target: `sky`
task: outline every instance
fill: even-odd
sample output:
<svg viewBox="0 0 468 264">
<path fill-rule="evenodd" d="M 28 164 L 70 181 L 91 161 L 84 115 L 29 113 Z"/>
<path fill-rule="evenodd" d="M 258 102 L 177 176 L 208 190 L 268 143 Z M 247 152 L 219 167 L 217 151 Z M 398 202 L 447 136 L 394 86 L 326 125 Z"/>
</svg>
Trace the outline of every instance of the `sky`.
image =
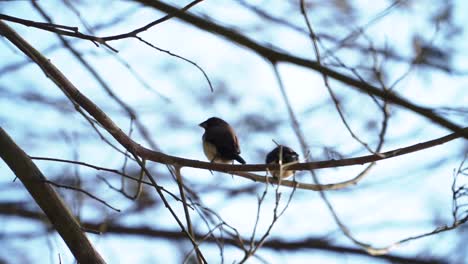
<svg viewBox="0 0 468 264">
<path fill-rule="evenodd" d="M 211 116 L 221 116 L 235 127 L 241 143 L 242 156 L 250 163 L 262 163 L 266 152 L 273 148 L 275 140 L 299 150 L 300 146 L 290 126 L 286 108 L 270 64 L 250 51 L 176 20 L 172 19 L 141 34 L 142 38 L 156 46 L 193 61 L 206 72 L 215 89 L 212 94 L 204 74 L 190 63 L 153 49 L 134 39 L 118 40 L 111 45 L 120 51 L 116 55 L 130 65 L 151 88 L 143 86 L 118 59 L 103 47 L 96 47 L 91 42 L 69 39 L 119 96 L 137 110 L 143 124 L 150 128 L 153 138 L 164 153 L 191 159 L 205 160 L 201 148 L 202 129 L 196 125 Z M 380 162 L 373 172 L 355 187 L 327 193 L 337 211 L 358 238 L 377 246 L 385 246 L 401 239 L 434 229 L 434 214 L 444 223 L 449 223 L 451 215 L 451 187 L 453 170 L 458 167 L 467 142 L 459 139 L 440 146 Z M 71 109 L 60 90 L 33 65 L 29 65 L 0 78 L 0 124 L 29 155 L 67 158 L 109 167 L 121 168 L 124 159 L 102 143 L 82 117 Z M 325 146 L 349 157 L 367 155 L 366 150 L 347 133 L 329 97 L 320 74 L 291 64 L 280 64 L 278 68 L 293 108 L 297 114 L 308 143 L 312 157 L 324 158 Z M 242 33 L 291 53 L 313 59 L 314 55 L 309 38 L 283 27 L 254 28 L 250 24 L 264 22 L 234 2 L 223 1 L 222 5 L 203 2 L 190 10 L 197 14 L 207 14 L 215 21 L 228 26 L 242 28 Z M 341 235 L 327 209 L 316 192 L 298 190 L 288 208 L 273 230 L 272 236 L 299 239 L 311 236 L 326 236 L 341 245 L 353 245 Z M 426 71 L 415 69 L 395 87 L 394 91 L 419 105 L 430 107 L 466 107 L 468 100 L 466 93 L 467 77 L 450 75 L 439 71 Z M 149 240 L 130 237 L 88 235 L 109 263 L 149 263 L 156 258 L 160 261 L 175 262 L 174 246 L 155 239 Z M 424 23 L 426 17 L 413 15 L 435 7 L 416 4 L 412 12 L 398 11 L 370 26 L 367 32 L 376 46 L 388 45 L 408 56 L 411 36 L 415 31 L 430 37 L 435 31 Z M 47 57 L 86 95 L 100 106 L 124 131 L 128 131 L 130 122 L 121 109 L 78 62 L 64 48 L 46 53 Z M 392 117 L 389 122 L 388 140 L 383 150 L 398 148 L 443 136 L 449 132 L 406 110 L 391 105 Z M 214 210 L 246 236 L 251 233 L 256 216 L 257 198 L 264 190 L 257 187 L 255 195 L 243 194 L 231 198 L 221 191 L 202 196 L 203 203 Z M 376 105 L 351 88 L 332 81 L 332 85 L 337 93 L 354 130 L 374 147 L 377 139 L 376 132 L 368 127 L 369 119 L 378 122 Z M 183 175 L 194 188 L 241 188 L 253 186 L 251 181 L 226 174 L 183 168 Z M 313 261 L 343 264 L 344 258 L 319 252 L 312 254 L 305 250 L 286 255 L 262 249 L 260 255 L 269 263 L 309 263 Z M 84 4 L 78 5 L 88 24 L 101 22 L 137 6 L 129 1 L 110 1 L 90 8 Z M 56 257 L 59 253 L 64 263 L 72 263 L 73 259 L 58 236 L 28 240 L 29 254 L 43 259 L 44 252 L 33 249 L 48 244 L 49 263 L 58 263 Z M 174 221 L 164 209 L 155 209 L 137 215 L 121 216 L 118 222 L 129 225 L 138 224 L 175 229 Z M 142 9 L 114 26 L 98 32 L 100 36 L 126 32 L 162 16 L 160 12 L 149 9 Z M 395 254 L 411 256 L 436 242 L 439 255 L 450 249 L 443 241 L 454 241 L 451 232 L 412 242 L 396 249 Z M 51 33 L 8 23 L 28 41 L 43 52 L 57 40 Z M 93 185 L 94 178 L 85 178 L 86 187 L 124 212 L 133 208 L 134 204 L 108 189 L 101 183 Z M 1 201 L 25 201 L 28 195 L 19 189 L 12 173 L 4 164 L 0 163 L 1 184 L 7 188 L 15 186 L 14 191 L 0 193 Z M 42 21 L 29 2 L 15 1 L 0 4 L 0 13 Z M 356 28 L 367 23 L 388 5 L 388 1 L 355 1 L 363 13 L 350 28 Z M 361 170 L 362 165 L 317 171 L 320 181 L 328 183 L 350 178 Z M 66 8 L 54 1 L 39 2 L 59 24 L 82 25 L 70 12 L 55 12 Z M 51 107 L 3 96 L 6 90 L 18 95 L 25 92 L 43 96 L 66 106 L 59 112 Z M 102 220 L 103 215 L 118 215 L 85 198 L 80 215 L 81 219 Z M 91 170 L 47 162 L 37 162 L 39 167 L 51 175 L 60 175 L 63 170 L 71 175 L 78 171 L 84 175 L 94 176 Z M 241 117 L 250 115 L 259 116 L 266 120 L 279 120 L 278 128 L 269 132 L 252 130 Z M 3 38 L 0 44 L 1 66 L 24 60 L 23 55 Z M 321 25 L 323 17 L 310 16 L 317 32 L 343 37 L 351 29 Z M 263 207 L 258 230 L 263 232 L 268 227 L 274 202 L 274 192 L 270 191 Z M 382 67 L 388 68 L 388 83 L 392 83 L 408 69 L 407 65 L 381 59 Z M 466 33 L 462 32 L 456 39 L 454 64 L 463 68 Z M 28 222 L 6 217 L 2 220 L 7 231 L 29 231 Z M 341 50 L 338 55 L 352 66 L 364 58 Z M 458 1 L 454 14 L 459 25 L 466 25 L 462 10 L 465 3 Z M 226 249 L 226 264 L 242 258 L 241 251 Z M 282 15 L 281 1 L 273 1 L 268 11 Z M 468 119 L 462 115 L 451 115 L 450 119 L 463 126 Z M 215 247 L 207 247 L 207 256 L 216 260 L 220 255 Z M 297 179 L 308 183 L 312 180 L 307 173 L 298 173 Z M 289 19 L 302 26 L 301 17 L 291 11 Z M 346 259 L 347 263 L 360 263 L 371 259 L 355 257 Z M 144 146 L 149 146 L 136 131 L 132 137 Z M 164 175 L 164 167 L 153 164 L 155 173 Z M 177 190 L 167 177 L 160 176 L 170 189 Z M 64 190 L 59 191 L 73 204 L 73 195 Z M 281 187 L 283 199 L 291 193 L 291 189 Z M 108 176 L 112 183 L 118 184 L 121 180 L 115 176 Z M 25 241 L 18 238 L 11 247 L 23 245 Z M 259 259 L 252 258 L 250 263 L 262 263 Z M 265 7 L 265 1 L 251 2 Z M 31 232 L 42 230 L 35 225 Z M 183 212 L 180 206 L 176 210 L 182 216 Z"/>
</svg>

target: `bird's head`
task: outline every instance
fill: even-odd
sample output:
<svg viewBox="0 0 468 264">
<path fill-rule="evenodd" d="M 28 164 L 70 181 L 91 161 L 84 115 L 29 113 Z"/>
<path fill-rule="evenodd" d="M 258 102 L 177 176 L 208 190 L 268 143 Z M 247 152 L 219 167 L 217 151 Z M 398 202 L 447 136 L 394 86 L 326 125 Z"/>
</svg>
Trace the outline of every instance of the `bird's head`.
<svg viewBox="0 0 468 264">
<path fill-rule="evenodd" d="M 225 124 L 227 124 L 224 120 L 216 117 L 212 117 L 199 124 L 199 126 L 205 129 L 210 128 L 208 127 L 213 127 Z"/>
<path fill-rule="evenodd" d="M 281 159 L 283 163 L 288 163 L 296 161 L 298 161 L 299 155 L 292 149 L 286 146 L 280 145 L 279 145 L 266 156 L 266 163 L 271 163 L 273 162 L 278 163 L 280 159 L 280 152 L 282 155 Z"/>
</svg>

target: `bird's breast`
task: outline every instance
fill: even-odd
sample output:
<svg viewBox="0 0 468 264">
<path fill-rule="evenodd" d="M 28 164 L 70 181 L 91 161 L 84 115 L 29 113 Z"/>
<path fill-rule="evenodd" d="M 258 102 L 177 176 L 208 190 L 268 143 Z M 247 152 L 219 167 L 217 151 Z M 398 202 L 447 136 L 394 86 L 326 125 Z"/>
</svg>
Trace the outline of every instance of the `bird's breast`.
<svg viewBox="0 0 468 264">
<path fill-rule="evenodd" d="M 203 143 L 203 149 L 205 156 L 209 159 L 207 160 L 211 161 L 216 157 L 217 151 L 216 147 L 211 143 L 204 140 Z"/>
<path fill-rule="evenodd" d="M 210 162 L 223 163 L 231 163 L 232 161 L 232 159 L 225 159 L 221 157 L 220 156 L 215 145 L 209 142 L 204 140 L 203 143 L 203 150 L 205 155 Z"/>
<path fill-rule="evenodd" d="M 272 170 L 270 172 L 274 178 L 280 178 L 284 179 L 289 177 L 293 175 L 296 172 L 293 170 L 282 170 L 280 175 L 280 170 Z M 273 162 L 275 161 L 271 162 L 269 163 L 271 164 L 277 164 L 277 162 Z"/>
</svg>

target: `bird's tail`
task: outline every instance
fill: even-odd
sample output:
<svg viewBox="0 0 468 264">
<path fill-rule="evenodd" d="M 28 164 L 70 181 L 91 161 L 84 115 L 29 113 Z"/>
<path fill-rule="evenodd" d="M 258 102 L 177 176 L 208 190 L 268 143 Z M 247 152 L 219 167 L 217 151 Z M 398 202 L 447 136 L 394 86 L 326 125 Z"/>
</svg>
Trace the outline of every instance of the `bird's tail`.
<svg viewBox="0 0 468 264">
<path fill-rule="evenodd" d="M 246 164 L 245 160 L 239 155 L 238 154 L 235 156 L 235 160 L 242 164 Z"/>
</svg>

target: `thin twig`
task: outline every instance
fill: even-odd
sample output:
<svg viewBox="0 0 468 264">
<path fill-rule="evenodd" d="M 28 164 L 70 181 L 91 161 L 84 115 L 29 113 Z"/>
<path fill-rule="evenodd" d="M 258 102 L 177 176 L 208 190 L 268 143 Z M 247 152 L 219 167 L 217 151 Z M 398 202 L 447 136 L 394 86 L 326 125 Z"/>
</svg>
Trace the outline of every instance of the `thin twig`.
<svg viewBox="0 0 468 264">
<path fill-rule="evenodd" d="M 279 191 L 279 184 L 275 189 L 275 206 L 273 210 L 273 214 L 272 221 L 263 235 L 258 241 L 253 240 L 254 234 L 252 235 L 251 240 L 251 248 L 245 253 L 244 258 L 239 263 L 245 263 L 250 257 L 255 255 L 256 251 L 262 247 L 266 241 L 272 230 L 275 224 L 284 213 L 289 206 L 295 193 L 296 189 L 294 187 L 289 196 L 288 200 L 282 210 L 278 214 L 279 203 L 281 198 L 281 194 Z M 260 212 L 260 201 L 259 203 L 257 215 L 257 222 L 258 220 L 258 215 Z M 264 196 L 266 193 L 267 187 L 265 187 Z M 254 230 L 255 231 L 256 227 Z"/>
<path fill-rule="evenodd" d="M 169 211 L 178 224 L 182 231 L 189 239 L 193 246 L 197 248 L 198 246 L 196 242 L 189 232 L 188 232 L 179 218 L 168 202 L 160 188 L 155 187 L 155 189 L 165 206 Z M 145 173 L 150 181 L 154 186 L 158 186 L 157 182 L 149 171 L 144 165 L 143 163 L 137 155 L 137 154 L 132 151 L 134 150 L 129 149 L 130 152 L 133 156 L 139 165 L 145 172 Z M 208 263 L 202 254 L 200 254 L 200 256 L 203 261 L 203 263 Z"/>
<path fill-rule="evenodd" d="M 117 170 L 98 166 L 83 162 L 56 158 L 44 157 L 30 156 L 31 159 L 36 160 L 42 160 L 60 162 L 74 164 L 91 168 L 98 170 L 106 171 L 109 172 L 114 173 L 131 180 L 145 184 L 151 186 L 158 188 L 165 192 L 173 198 L 178 201 L 181 201 L 181 199 L 163 187 L 158 185 L 154 186 L 153 183 L 145 181 L 141 179 L 138 179 Z M 110 185 L 108 181 L 104 181 L 111 189 L 118 190 L 118 189 Z M 102 176 L 98 176 L 98 178 L 103 178 Z"/>
<path fill-rule="evenodd" d="M 182 201 L 185 217 L 186 219 L 188 232 L 189 232 L 196 244 L 196 237 L 194 236 L 194 232 L 191 219 L 190 214 L 188 210 L 187 201 L 184 190 L 184 186 L 182 177 L 181 172 L 181 167 L 175 167 L 175 174 L 177 178 L 177 183 Z M 196 254 L 198 263 L 202 264 L 207 262 L 203 262 L 203 259 L 202 254 L 198 246 L 193 248 L 195 248 L 195 250 Z"/>
<path fill-rule="evenodd" d="M 99 198 L 85 190 L 72 186 L 60 184 L 53 182 L 49 180 L 44 180 L 44 182 L 45 182 L 56 187 L 72 190 L 83 193 L 95 200 L 101 203 L 115 211 L 120 212 L 120 209 L 118 209 L 112 206 L 105 201 Z"/>
<path fill-rule="evenodd" d="M 206 72 L 196 63 L 186 58 L 176 54 L 168 50 L 167 50 L 157 47 L 154 45 L 138 36 L 134 36 L 134 38 L 135 38 L 152 48 L 169 55 L 180 59 L 189 63 L 196 67 L 203 75 L 206 80 L 207 81 L 210 88 L 211 92 L 214 92 L 214 89 L 210 80 Z"/>
</svg>

